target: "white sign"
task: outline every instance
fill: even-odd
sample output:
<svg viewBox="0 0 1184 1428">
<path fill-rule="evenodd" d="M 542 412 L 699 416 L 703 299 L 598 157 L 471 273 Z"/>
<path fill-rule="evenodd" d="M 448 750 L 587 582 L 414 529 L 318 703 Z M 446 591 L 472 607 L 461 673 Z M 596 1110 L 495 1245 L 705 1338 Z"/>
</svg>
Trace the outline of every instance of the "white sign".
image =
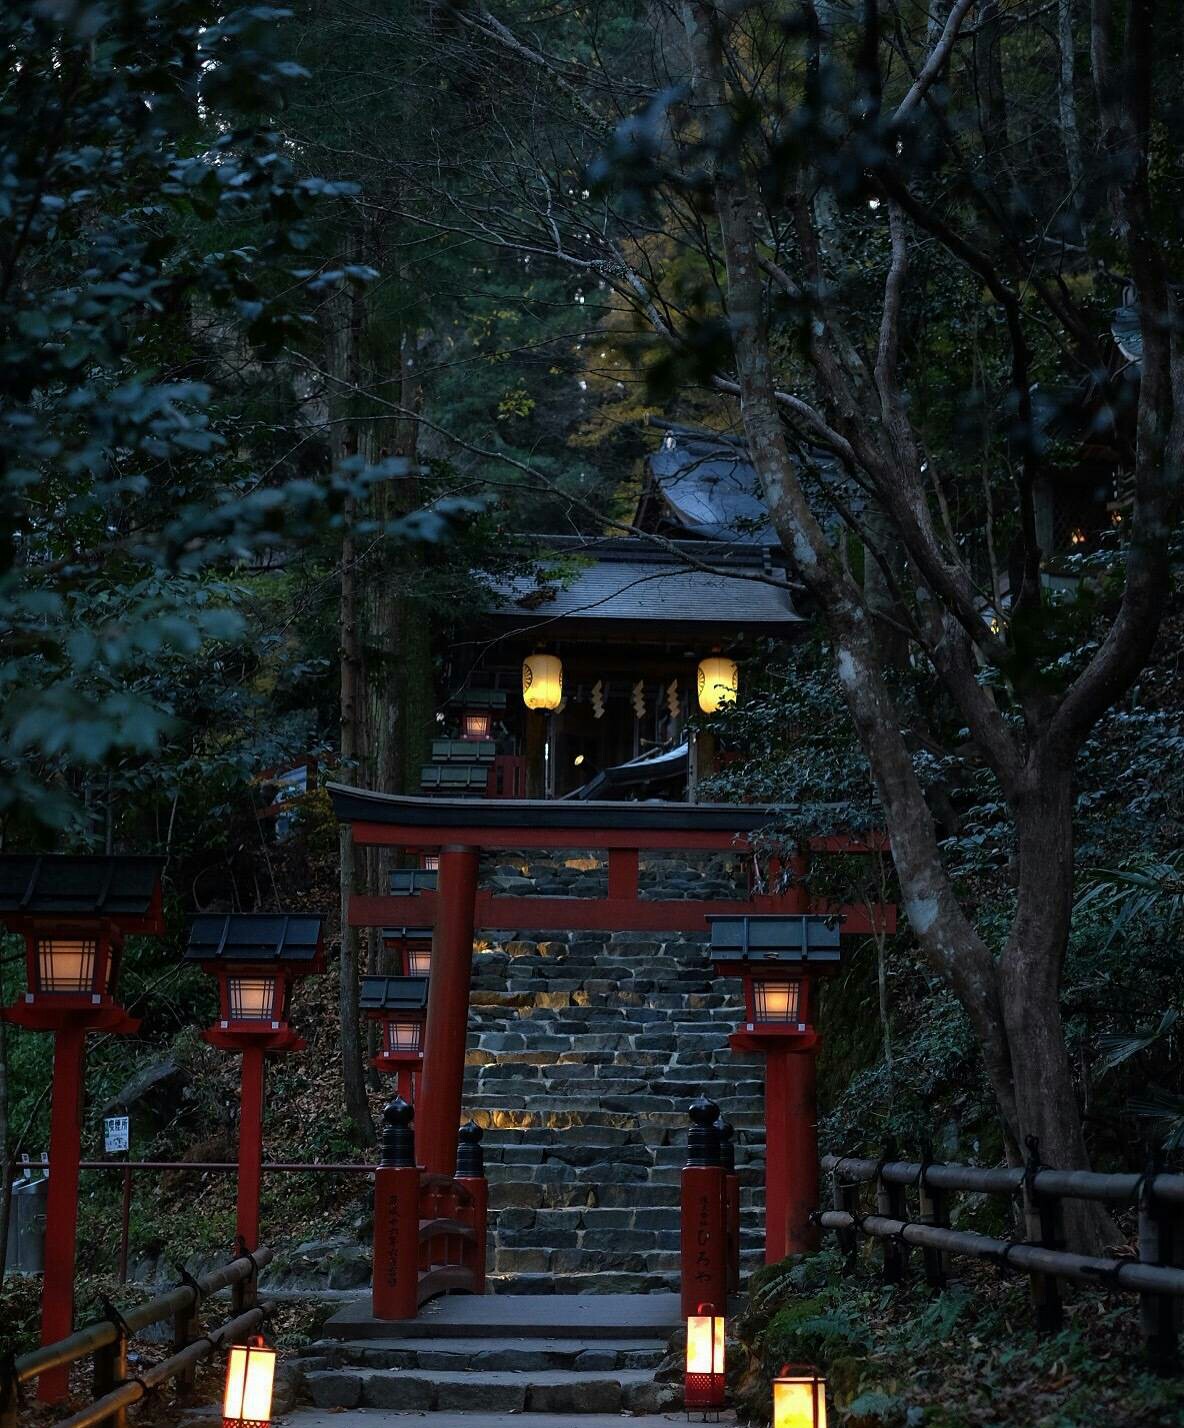
<svg viewBox="0 0 1184 1428">
<path fill-rule="evenodd" d="M 129 1118 L 125 1116 L 104 1118 L 104 1147 L 105 1153 L 110 1154 L 118 1152 L 125 1152 L 129 1150 Z"/>
</svg>

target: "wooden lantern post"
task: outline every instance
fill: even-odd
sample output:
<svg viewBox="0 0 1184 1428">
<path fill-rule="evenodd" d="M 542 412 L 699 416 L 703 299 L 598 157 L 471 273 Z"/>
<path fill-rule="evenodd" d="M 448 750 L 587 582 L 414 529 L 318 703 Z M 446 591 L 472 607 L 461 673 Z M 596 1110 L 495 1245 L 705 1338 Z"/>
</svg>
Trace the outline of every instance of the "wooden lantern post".
<svg viewBox="0 0 1184 1428">
<path fill-rule="evenodd" d="M 60 855 L 0 855 L 0 918 L 8 931 L 25 935 L 27 991 L 2 1014 L 9 1022 L 33 1030 L 52 1031 L 55 1039 L 52 1092 L 44 1270 L 41 1313 L 41 1343 L 46 1346 L 68 1336 L 73 1330 L 74 1292 L 85 1041 L 88 1031 L 132 1034 L 140 1025 L 115 1000 L 123 938 L 130 933 L 161 934 L 164 930 L 160 877 L 163 859 L 151 857 L 95 857 Z M 41 1374 L 37 1394 L 43 1402 L 59 1403 L 67 1393 L 67 1368 L 61 1367 Z"/>
<path fill-rule="evenodd" d="M 323 917 L 318 914 L 278 914 L 203 915 L 192 918 L 184 960 L 199 963 L 219 983 L 219 1020 L 202 1034 L 209 1045 L 242 1053 L 237 1210 L 237 1234 L 241 1249 L 249 1252 L 258 1249 L 265 1061 L 268 1056 L 303 1049 L 306 1044 L 289 1025 L 291 986 L 298 977 L 324 971 Z"/>
<path fill-rule="evenodd" d="M 788 1255 L 817 1248 L 817 1230 L 810 1225 L 810 1213 L 818 1207 L 819 1179 L 815 1066 L 821 1039 L 814 1026 L 818 979 L 837 970 L 840 956 L 839 918 L 827 915 L 797 914 L 711 917 L 712 957 L 717 975 L 743 977 L 746 1022 L 729 1040 L 733 1049 L 763 1053 L 766 1065 L 766 1263 L 774 1263 Z"/>
</svg>

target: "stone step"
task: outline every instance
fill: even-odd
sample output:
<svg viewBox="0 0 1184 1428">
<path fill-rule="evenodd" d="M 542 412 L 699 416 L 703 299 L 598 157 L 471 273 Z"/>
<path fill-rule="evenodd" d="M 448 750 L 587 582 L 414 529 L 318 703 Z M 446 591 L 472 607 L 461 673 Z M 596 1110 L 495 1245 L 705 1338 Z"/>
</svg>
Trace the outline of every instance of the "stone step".
<svg viewBox="0 0 1184 1428">
<path fill-rule="evenodd" d="M 450 1339 L 443 1337 L 406 1338 L 397 1340 L 320 1340 L 299 1350 L 304 1372 L 351 1367 L 374 1369 L 522 1372 L 569 1370 L 584 1372 L 654 1369 L 666 1354 L 665 1346 L 658 1342 L 625 1338 L 619 1340 L 533 1339 L 493 1336 L 482 1339 Z"/>
<path fill-rule="evenodd" d="M 543 1183 L 527 1180 L 495 1177 L 490 1180 L 489 1201 L 491 1209 L 499 1211 L 505 1208 L 558 1209 L 593 1207 L 677 1208 L 680 1204 L 680 1185 L 673 1181 L 654 1183 L 621 1183 L 607 1182 L 597 1187 L 565 1179 Z M 763 1213 L 764 1197 L 764 1181 L 746 1185 L 741 1181 L 741 1212 Z"/>
<path fill-rule="evenodd" d="M 627 1293 L 643 1297 L 657 1293 L 678 1293 L 681 1281 L 677 1274 L 652 1272 L 640 1273 L 609 1270 L 591 1272 L 560 1275 L 550 1271 L 543 1273 L 488 1275 L 486 1290 L 502 1303 L 523 1296 L 546 1295 L 560 1302 L 583 1296 L 602 1297 Z"/>
<path fill-rule="evenodd" d="M 507 1246 L 499 1242 L 487 1270 L 494 1276 L 509 1274 L 551 1274 L 558 1282 L 574 1276 L 612 1272 L 646 1275 L 665 1275 L 677 1283 L 681 1272 L 681 1258 L 677 1232 L 672 1233 L 673 1247 L 666 1249 L 652 1248 L 658 1236 L 652 1232 L 620 1231 L 612 1248 L 600 1242 L 603 1232 L 588 1232 L 596 1243 L 589 1248 L 539 1247 L 530 1248 Z M 764 1250 L 750 1236 L 749 1248 L 741 1250 L 741 1270 L 752 1270 L 764 1262 Z M 641 1241 L 637 1248 L 627 1248 L 636 1241 Z"/>
<path fill-rule="evenodd" d="M 528 1374 L 493 1370 L 433 1370 L 429 1373 L 397 1369 L 347 1368 L 309 1371 L 303 1380 L 314 1405 L 323 1409 L 375 1408 L 397 1411 L 536 1413 L 584 1414 L 589 1413 L 656 1412 L 681 1403 L 679 1387 L 654 1383 L 652 1370 L 642 1369 L 589 1372 L 539 1369 Z"/>
</svg>

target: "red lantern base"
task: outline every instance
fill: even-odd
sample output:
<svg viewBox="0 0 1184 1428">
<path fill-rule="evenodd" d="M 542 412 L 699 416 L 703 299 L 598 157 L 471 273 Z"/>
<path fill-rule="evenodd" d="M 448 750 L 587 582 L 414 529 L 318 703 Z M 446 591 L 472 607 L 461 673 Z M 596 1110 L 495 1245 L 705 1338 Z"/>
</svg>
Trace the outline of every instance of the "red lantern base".
<svg viewBox="0 0 1184 1428">
<path fill-rule="evenodd" d="M 726 1401 L 726 1384 L 724 1375 L 698 1372 L 687 1372 L 685 1376 L 684 1401 L 684 1408 L 688 1410 L 709 1410 L 722 1408 Z"/>
</svg>

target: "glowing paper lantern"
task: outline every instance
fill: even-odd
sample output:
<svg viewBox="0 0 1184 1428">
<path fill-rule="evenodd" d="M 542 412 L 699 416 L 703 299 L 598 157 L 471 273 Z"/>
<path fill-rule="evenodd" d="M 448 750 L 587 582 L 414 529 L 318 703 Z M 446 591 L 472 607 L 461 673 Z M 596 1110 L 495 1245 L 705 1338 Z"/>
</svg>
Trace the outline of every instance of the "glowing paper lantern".
<svg viewBox="0 0 1184 1428">
<path fill-rule="evenodd" d="M 563 677 L 562 662 L 557 656 L 535 653 L 524 659 L 522 671 L 522 685 L 523 699 L 527 709 L 552 712 L 560 707 L 563 697 Z"/>
<path fill-rule="evenodd" d="M 714 1409 L 722 1406 L 725 1400 L 726 1383 L 725 1366 L 725 1318 L 715 1314 L 713 1304 L 699 1304 L 698 1313 L 687 1318 L 686 1361 L 684 1403 L 685 1409 Z"/>
<path fill-rule="evenodd" d="M 827 1421 L 825 1396 L 826 1382 L 814 1367 L 806 1365 L 784 1365 L 773 1382 L 773 1428 L 826 1428 Z"/>
<path fill-rule="evenodd" d="M 738 667 L 734 661 L 720 656 L 712 656 L 701 661 L 698 666 L 697 686 L 698 702 L 702 713 L 714 714 L 725 705 L 735 703 L 738 689 Z"/>
<path fill-rule="evenodd" d="M 276 1351 L 266 1344 L 261 1336 L 252 1336 L 245 1345 L 234 1345 L 229 1350 L 223 1412 L 223 1428 L 261 1428 L 271 1422 L 271 1408 L 276 1358 Z"/>
</svg>

